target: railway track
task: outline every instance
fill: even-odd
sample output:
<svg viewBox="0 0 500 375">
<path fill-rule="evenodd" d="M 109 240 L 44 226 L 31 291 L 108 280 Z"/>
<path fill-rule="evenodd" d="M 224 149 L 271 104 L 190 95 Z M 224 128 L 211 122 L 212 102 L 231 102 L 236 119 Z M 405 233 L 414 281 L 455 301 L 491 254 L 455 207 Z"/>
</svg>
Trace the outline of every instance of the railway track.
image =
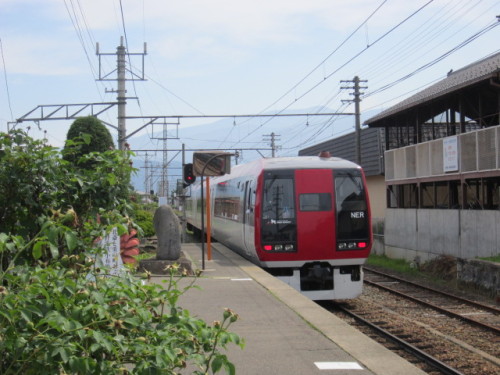
<svg viewBox="0 0 500 375">
<path fill-rule="evenodd" d="M 415 345 L 395 334 L 390 333 L 389 331 L 383 328 L 380 321 L 376 324 L 371 322 L 360 315 L 355 313 L 339 303 L 335 307 L 345 314 L 355 319 L 359 323 L 366 326 L 391 343 L 398 347 L 392 350 L 402 350 L 409 355 L 401 355 L 414 363 L 420 361 L 427 366 L 427 368 L 421 365 L 418 367 L 431 371 L 436 371 L 440 374 L 453 375 L 463 375 L 463 373 L 456 369 L 444 363 L 424 350 L 420 349 Z M 402 337 L 409 337 L 406 334 Z"/>
<path fill-rule="evenodd" d="M 364 267 L 365 275 L 364 283 L 387 291 L 431 308 L 441 313 L 477 326 L 486 330 L 500 335 L 500 311 L 497 307 L 480 303 L 433 288 L 416 283 L 391 275 L 370 268 Z"/>
<path fill-rule="evenodd" d="M 404 280 L 365 268 L 365 286 L 363 295 L 356 299 L 338 303 L 329 303 L 324 306 L 359 329 L 417 365 L 429 374 L 491 375 L 500 373 L 500 310 L 494 306 L 479 303 Z"/>
</svg>

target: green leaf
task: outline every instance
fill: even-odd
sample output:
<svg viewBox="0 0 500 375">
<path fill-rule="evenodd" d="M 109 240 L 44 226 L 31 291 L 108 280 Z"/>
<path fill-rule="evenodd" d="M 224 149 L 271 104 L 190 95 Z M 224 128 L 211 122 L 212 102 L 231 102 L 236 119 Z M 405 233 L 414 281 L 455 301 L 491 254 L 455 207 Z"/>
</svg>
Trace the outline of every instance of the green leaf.
<svg viewBox="0 0 500 375">
<path fill-rule="evenodd" d="M 64 363 L 67 363 L 69 358 L 69 354 L 67 349 L 62 347 L 57 347 L 52 351 L 51 356 L 53 357 L 57 357 L 55 356 L 59 355 Z"/>
<path fill-rule="evenodd" d="M 110 185 L 112 186 L 116 185 L 116 176 L 113 174 L 108 174 L 106 177 L 107 180 Z"/>
<path fill-rule="evenodd" d="M 225 364 L 226 371 L 228 374 L 229 375 L 235 375 L 236 373 L 235 367 L 234 364 L 228 361 L 226 361 Z"/>
<path fill-rule="evenodd" d="M 32 254 L 35 260 L 36 259 L 40 259 L 42 256 L 44 247 L 49 243 L 46 241 L 37 241 L 34 245 L 33 247 Z"/>
<path fill-rule="evenodd" d="M 49 241 L 50 242 L 54 244 L 57 243 L 57 242 L 59 231 L 57 227 L 51 226 L 46 232 L 47 237 Z"/>
<path fill-rule="evenodd" d="M 92 136 L 90 134 L 86 133 L 81 133 L 81 138 L 82 138 L 84 143 L 88 145 L 88 143 L 89 145 L 92 139 Z"/>
<path fill-rule="evenodd" d="M 220 357 L 222 356 L 216 356 L 212 362 L 211 364 L 211 368 L 213 373 L 217 373 L 222 367 L 224 360 L 223 362 L 223 358 Z"/>
<path fill-rule="evenodd" d="M 49 243 L 49 246 L 52 258 L 54 258 L 55 259 L 59 257 L 59 251 L 58 247 L 53 244 L 54 243 Z"/>
<path fill-rule="evenodd" d="M 78 241 L 78 240 L 74 232 L 70 231 L 68 231 L 64 233 L 66 244 L 69 250 L 72 251 L 77 247 Z"/>
</svg>

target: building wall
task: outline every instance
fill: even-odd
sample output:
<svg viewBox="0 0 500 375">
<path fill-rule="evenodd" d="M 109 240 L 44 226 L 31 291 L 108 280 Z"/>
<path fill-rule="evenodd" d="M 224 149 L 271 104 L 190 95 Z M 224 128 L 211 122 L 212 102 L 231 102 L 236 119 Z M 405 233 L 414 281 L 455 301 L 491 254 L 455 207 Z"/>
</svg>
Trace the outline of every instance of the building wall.
<svg viewBox="0 0 500 375">
<path fill-rule="evenodd" d="M 383 175 L 384 171 L 383 158 L 385 133 L 383 129 L 377 128 L 367 128 L 361 130 L 360 136 L 361 148 L 361 165 L 364 171 L 367 176 Z M 317 144 L 299 151 L 299 156 L 316 156 L 323 151 L 328 151 L 333 156 L 356 162 L 356 151 L 355 138 L 356 134 L 353 132 L 337 138 L 328 140 L 324 142 Z"/>
<path fill-rule="evenodd" d="M 371 213 L 373 218 L 382 219 L 385 217 L 385 213 L 387 205 L 386 200 L 386 189 L 385 180 L 384 176 L 380 175 L 373 176 L 366 176 L 367 183 L 367 187 L 370 200 Z"/>
<path fill-rule="evenodd" d="M 392 258 L 401 258 L 411 261 L 417 260 L 424 262 L 440 255 L 449 255 L 460 258 L 469 259 L 479 257 L 490 257 L 500 254 L 500 229 L 498 225 L 500 221 L 500 211 L 478 210 L 402 209 L 388 209 L 386 210 L 384 247 L 377 248 L 377 253 L 383 253 Z"/>
</svg>

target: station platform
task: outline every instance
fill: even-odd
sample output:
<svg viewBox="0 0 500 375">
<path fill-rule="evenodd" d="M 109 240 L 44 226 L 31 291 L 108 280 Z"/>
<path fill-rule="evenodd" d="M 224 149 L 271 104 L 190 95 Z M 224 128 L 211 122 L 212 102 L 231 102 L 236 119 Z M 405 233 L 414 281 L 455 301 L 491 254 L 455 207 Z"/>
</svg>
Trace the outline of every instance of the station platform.
<svg viewBox="0 0 500 375">
<path fill-rule="evenodd" d="M 179 306 L 189 310 L 191 314 L 204 320 L 209 324 L 217 320 L 221 321 L 224 309 L 229 308 L 239 315 L 239 319 L 228 329 L 246 340 L 244 349 L 230 343 L 225 353 L 236 368 L 236 375 L 263 375 L 270 374 L 303 375 L 307 374 L 362 375 L 424 375 L 424 372 L 353 328 L 289 286 L 220 244 L 215 242 L 212 246 L 212 260 L 205 260 L 205 269 L 195 284 L 201 289 L 191 289 L 179 299 Z M 197 244 L 182 244 L 182 251 L 192 262 L 194 268 L 202 269 L 201 247 Z M 152 281 L 159 281 L 160 277 L 155 275 Z"/>
</svg>

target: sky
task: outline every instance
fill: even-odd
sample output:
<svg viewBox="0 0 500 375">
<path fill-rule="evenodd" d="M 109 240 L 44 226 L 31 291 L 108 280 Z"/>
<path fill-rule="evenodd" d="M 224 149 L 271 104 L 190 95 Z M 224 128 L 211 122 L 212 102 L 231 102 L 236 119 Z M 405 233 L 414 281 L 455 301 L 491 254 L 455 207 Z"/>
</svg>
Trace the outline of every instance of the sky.
<svg viewBox="0 0 500 375">
<path fill-rule="evenodd" d="M 0 0 L 1 81 L 0 86 L 0 132 L 12 127 L 27 129 L 34 138 L 46 138 L 51 146 L 62 147 L 71 120 L 14 123 L 17 119 L 41 105 L 116 102 L 116 81 L 98 81 L 98 77 L 116 78 L 116 50 L 122 39 L 127 51 L 134 54 L 127 61 L 127 68 L 142 77 L 142 54 L 147 46 L 144 62 L 145 81 L 127 81 L 127 116 L 173 116 L 272 114 L 277 113 L 307 113 L 311 116 L 288 118 L 289 128 L 280 128 L 281 155 L 296 155 L 300 148 L 353 131 L 355 118 L 343 116 L 317 116 L 322 113 L 354 112 L 353 103 L 342 101 L 353 99 L 349 81 L 358 76 L 364 85 L 361 105 L 362 119 L 372 116 L 445 77 L 450 69 L 457 70 L 500 50 L 499 1 L 494 0 L 217 0 Z M 178 128 L 179 141 L 169 141 L 174 148 L 191 140 L 182 140 L 182 129 L 201 124 L 214 127 L 210 139 L 195 140 L 206 143 L 206 148 L 269 147 L 266 143 L 254 139 L 273 133 L 273 118 L 234 118 L 225 119 L 232 122 L 235 130 L 221 135 L 213 118 L 183 118 Z M 145 119 L 129 119 L 126 124 L 127 135 L 144 126 Z M 113 107 L 99 116 L 108 123 L 117 125 L 117 109 Z M 158 147 L 158 140 L 148 138 L 134 148 L 149 149 Z M 161 126 L 146 126 L 137 135 L 161 131 Z M 96 43 L 102 55 L 96 56 Z"/>
</svg>

